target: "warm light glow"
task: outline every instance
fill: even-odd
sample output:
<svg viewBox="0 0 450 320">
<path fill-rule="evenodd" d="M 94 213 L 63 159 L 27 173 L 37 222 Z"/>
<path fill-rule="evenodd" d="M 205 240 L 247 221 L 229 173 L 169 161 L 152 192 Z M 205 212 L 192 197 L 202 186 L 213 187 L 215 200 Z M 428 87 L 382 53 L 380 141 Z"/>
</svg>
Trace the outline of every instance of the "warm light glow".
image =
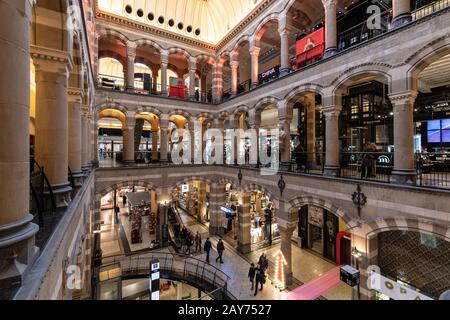
<svg viewBox="0 0 450 320">
<path fill-rule="evenodd" d="M 282 252 L 278 250 L 278 252 L 274 257 L 276 258 L 275 267 L 275 279 L 276 287 L 282 290 L 285 288 L 285 274 L 284 269 L 287 264 L 287 262 Z"/>
</svg>

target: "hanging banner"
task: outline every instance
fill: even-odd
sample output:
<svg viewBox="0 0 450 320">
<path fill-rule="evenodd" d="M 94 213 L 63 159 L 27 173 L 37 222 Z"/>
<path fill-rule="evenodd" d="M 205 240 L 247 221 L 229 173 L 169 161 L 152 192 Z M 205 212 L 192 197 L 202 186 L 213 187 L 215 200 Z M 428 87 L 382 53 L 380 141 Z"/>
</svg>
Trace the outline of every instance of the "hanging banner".
<svg viewBox="0 0 450 320">
<path fill-rule="evenodd" d="M 297 41 L 296 45 L 297 69 L 301 68 L 306 62 L 322 57 L 324 55 L 325 45 L 325 28 L 320 28 L 320 29 L 312 33 Z"/>
</svg>

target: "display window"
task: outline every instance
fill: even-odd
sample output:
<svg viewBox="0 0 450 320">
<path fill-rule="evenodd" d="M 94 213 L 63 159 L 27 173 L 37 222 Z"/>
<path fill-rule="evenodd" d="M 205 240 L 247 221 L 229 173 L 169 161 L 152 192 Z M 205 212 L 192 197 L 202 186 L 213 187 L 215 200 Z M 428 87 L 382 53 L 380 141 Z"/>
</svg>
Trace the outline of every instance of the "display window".
<svg viewBox="0 0 450 320">
<path fill-rule="evenodd" d="M 251 236 L 251 240 L 252 244 L 260 244 L 265 242 L 270 244 L 276 239 L 280 237 L 279 231 L 274 208 L 273 204 L 268 196 L 260 192 L 253 192 L 250 198 L 251 213 L 251 226 L 250 230 Z"/>
</svg>

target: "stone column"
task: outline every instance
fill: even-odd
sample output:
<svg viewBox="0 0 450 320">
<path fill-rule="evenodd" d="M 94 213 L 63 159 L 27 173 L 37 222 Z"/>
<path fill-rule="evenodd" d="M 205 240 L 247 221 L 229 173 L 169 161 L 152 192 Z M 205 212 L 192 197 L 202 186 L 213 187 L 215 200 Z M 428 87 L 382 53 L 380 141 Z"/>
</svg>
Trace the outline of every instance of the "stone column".
<svg viewBox="0 0 450 320">
<path fill-rule="evenodd" d="M 257 158 L 257 159 L 256 163 L 253 162 L 250 154 L 250 164 L 259 167 L 260 163 L 260 153 L 261 143 L 259 135 L 260 131 L 261 123 L 261 113 L 256 111 L 255 109 L 251 109 L 249 112 L 249 117 L 248 121 L 249 121 L 250 128 L 256 131 L 257 138 L 257 142 L 256 146 L 252 145 L 251 148 L 256 148 Z"/>
<path fill-rule="evenodd" d="M 82 167 L 82 130 L 81 115 L 82 93 L 76 89 L 69 89 L 69 102 L 68 109 L 69 107 L 68 118 L 69 129 L 68 134 L 68 145 L 69 167 L 71 169 L 74 182 L 76 187 L 81 187 L 82 183 L 83 176 Z"/>
<path fill-rule="evenodd" d="M 414 136 L 414 103 L 417 96 L 417 91 L 406 91 L 404 92 L 394 93 L 389 95 L 392 105 L 393 103 L 394 119 L 394 169 L 392 173 L 392 181 L 399 183 L 415 183 L 416 176 L 415 163 Z"/>
<path fill-rule="evenodd" d="M 251 252 L 251 223 L 250 208 L 251 210 L 250 203 L 250 192 L 244 192 L 242 196 L 242 206 L 243 212 L 239 214 L 238 243 L 238 251 L 244 254 Z"/>
<path fill-rule="evenodd" d="M 408 23 L 412 21 L 411 10 L 411 4 L 410 0 L 393 0 L 393 27 L 396 28 Z"/>
<path fill-rule="evenodd" d="M 161 52 L 161 95 L 164 96 L 168 96 L 168 89 L 167 85 L 168 77 L 167 73 L 169 58 L 168 52 L 164 50 L 162 51 Z"/>
<path fill-rule="evenodd" d="M 29 150 L 30 82 L 30 61 L 29 30 L 32 13 L 31 2 L 26 0 L 7 0 L 0 2 L 0 18 L 3 26 L 0 30 L 0 64 L 2 72 L 0 74 L 0 110 L 2 110 L 2 123 L 0 127 L 0 175 L 1 179 L 0 194 L 0 289 L 7 289 L 15 285 L 21 285 L 23 276 L 28 266 L 33 263 L 39 252 L 35 246 L 34 237 L 38 230 L 38 226 L 32 223 L 33 217 L 29 214 L 30 192 L 29 188 L 30 156 Z"/>
<path fill-rule="evenodd" d="M 326 131 L 325 135 L 326 143 L 325 168 L 325 174 L 331 176 L 338 176 L 340 169 L 340 163 L 339 158 L 340 154 L 339 139 L 339 117 L 342 107 L 340 106 L 328 106 L 323 108 L 326 124 Z"/>
<path fill-rule="evenodd" d="M 226 191 L 226 185 L 213 182 L 211 185 L 210 204 L 210 222 L 209 231 L 210 235 L 214 235 L 223 236 L 226 231 L 224 227 L 224 222 L 225 218 L 223 213 L 220 210 L 220 206 L 224 204 L 225 195 Z"/>
<path fill-rule="evenodd" d="M 239 155 L 240 147 L 240 140 L 239 136 L 235 137 L 233 136 L 232 146 L 234 155 L 233 156 L 232 162 L 236 165 L 238 164 Z M 240 129 L 239 120 L 239 119 L 236 115 L 231 115 L 229 120 L 230 130 Z"/>
<path fill-rule="evenodd" d="M 160 128 L 160 157 L 160 161 L 163 162 L 167 162 L 168 160 L 168 134 L 169 120 L 167 115 L 162 115 L 161 119 Z"/>
<path fill-rule="evenodd" d="M 157 131 L 152 131 L 152 161 L 158 162 L 158 148 L 159 132 Z"/>
<path fill-rule="evenodd" d="M 278 101 L 279 126 L 280 134 L 280 153 L 281 158 L 280 159 L 282 165 L 284 169 L 288 170 L 290 168 L 291 158 L 291 149 L 290 145 L 291 139 L 291 124 L 293 116 L 293 111 L 285 100 Z"/>
<path fill-rule="evenodd" d="M 252 46 L 250 49 L 251 63 L 251 87 L 254 88 L 258 86 L 259 84 L 259 60 L 260 48 L 256 46 Z"/>
<path fill-rule="evenodd" d="M 283 76 L 289 74 L 290 70 L 289 65 L 289 39 L 290 31 L 287 27 L 283 27 L 285 28 L 279 30 L 280 37 L 281 41 L 281 50 L 280 57 L 281 59 L 280 76 Z"/>
<path fill-rule="evenodd" d="M 222 100 L 223 82 L 223 63 L 221 62 L 216 62 L 214 67 L 213 82 L 212 90 L 213 92 L 213 102 L 218 103 Z"/>
<path fill-rule="evenodd" d="M 231 87 L 232 95 L 235 96 L 238 94 L 238 84 L 239 86 L 238 79 L 239 63 L 240 62 L 236 60 L 232 60 L 230 63 L 231 69 L 231 79 L 232 83 Z"/>
<path fill-rule="evenodd" d="M 278 219 L 279 227 L 279 231 L 281 238 L 281 251 L 287 263 L 284 269 L 285 283 L 286 286 L 290 286 L 293 282 L 292 261 L 292 237 L 298 223 L 289 223 L 279 220 Z"/>
<path fill-rule="evenodd" d="M 196 77 L 197 65 L 196 60 L 195 58 L 191 58 L 189 62 L 189 80 L 190 78 L 189 87 L 189 100 L 191 101 L 195 101 L 195 91 L 196 85 L 195 87 L 196 81 Z"/>
<path fill-rule="evenodd" d="M 325 12 L 325 57 L 328 57 L 336 53 L 337 49 L 337 16 L 336 18 L 337 10 L 337 0 L 321 0 L 324 6 Z"/>
<path fill-rule="evenodd" d="M 43 48 L 33 47 L 31 51 L 36 70 L 36 159 L 40 166 L 43 167 L 52 187 L 56 200 L 57 209 L 65 210 L 71 201 L 71 189 L 68 177 L 68 137 L 69 133 L 68 126 L 68 76 L 70 68 L 69 57 L 67 53 L 61 53 L 59 57 L 55 57 L 51 56 L 52 53 Z"/>
<path fill-rule="evenodd" d="M 207 76 L 206 74 L 202 74 L 201 77 L 201 92 L 200 101 L 203 102 L 207 102 L 208 91 L 207 88 Z"/>
<path fill-rule="evenodd" d="M 123 129 L 123 144 L 124 148 L 123 157 L 123 162 L 126 163 L 134 163 L 135 161 L 135 128 L 136 122 L 135 118 L 127 117 L 125 125 Z"/>
<path fill-rule="evenodd" d="M 307 166 L 310 170 L 317 166 L 316 161 L 316 114 L 315 95 L 311 95 L 311 96 L 308 100 L 306 107 L 306 115 L 307 121 L 306 136 Z"/>
<path fill-rule="evenodd" d="M 128 42 L 127 43 L 127 65 L 126 76 L 127 74 L 126 83 L 126 90 L 130 92 L 134 92 L 134 75 L 135 77 L 134 67 L 136 55 L 136 43 L 130 41 Z"/>
<path fill-rule="evenodd" d="M 94 116 L 90 115 L 89 118 L 90 139 L 90 158 L 94 167 L 97 167 L 99 163 L 99 159 L 98 158 L 99 154 L 98 149 L 98 132 L 99 134 L 98 122 L 96 121 Z"/>
<path fill-rule="evenodd" d="M 88 108 L 84 106 L 82 113 L 81 121 L 82 129 L 82 157 L 81 155 L 82 161 L 82 171 L 86 174 L 90 171 L 91 163 L 90 154 L 89 149 L 90 151 L 90 131 L 88 115 Z"/>
</svg>

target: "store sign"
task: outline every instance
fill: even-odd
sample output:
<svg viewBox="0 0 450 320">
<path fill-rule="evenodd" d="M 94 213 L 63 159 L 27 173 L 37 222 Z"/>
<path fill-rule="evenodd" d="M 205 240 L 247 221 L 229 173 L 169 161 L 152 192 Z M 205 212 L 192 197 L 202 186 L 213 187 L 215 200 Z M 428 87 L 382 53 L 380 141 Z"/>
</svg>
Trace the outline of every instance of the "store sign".
<svg viewBox="0 0 450 320">
<path fill-rule="evenodd" d="M 309 224 L 313 225 L 320 228 L 323 228 L 323 209 L 318 207 L 310 206 L 308 207 L 309 219 Z"/>
<path fill-rule="evenodd" d="M 368 289 L 375 290 L 387 296 L 392 299 L 397 300 L 434 300 L 426 295 L 420 293 L 412 287 L 405 285 L 381 275 L 381 274 L 375 271 L 379 268 L 373 268 L 369 267 L 368 269 L 369 277 L 367 283 Z"/>
</svg>

